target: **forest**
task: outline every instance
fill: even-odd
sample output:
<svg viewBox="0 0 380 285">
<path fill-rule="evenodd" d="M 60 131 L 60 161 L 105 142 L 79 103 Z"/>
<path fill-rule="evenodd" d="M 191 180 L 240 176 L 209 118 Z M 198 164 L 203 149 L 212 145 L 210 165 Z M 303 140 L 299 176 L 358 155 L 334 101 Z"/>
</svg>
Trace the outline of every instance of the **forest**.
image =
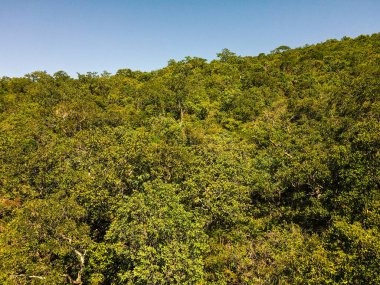
<svg viewBox="0 0 380 285">
<path fill-rule="evenodd" d="M 180 61 L 170 60 L 165 68 L 149 72 L 120 69 L 115 74 L 90 72 L 73 78 L 63 71 L 52 74 L 38 71 L 19 77 L 1 77 L 0 82 L 0 284 L 80 284 L 103 285 L 134 284 L 140 285 L 179 284 L 380 284 L 380 33 L 296 47 L 281 46 L 269 53 L 255 56 L 239 56 L 227 49 L 221 51 L 215 60 L 187 57 Z"/>
</svg>

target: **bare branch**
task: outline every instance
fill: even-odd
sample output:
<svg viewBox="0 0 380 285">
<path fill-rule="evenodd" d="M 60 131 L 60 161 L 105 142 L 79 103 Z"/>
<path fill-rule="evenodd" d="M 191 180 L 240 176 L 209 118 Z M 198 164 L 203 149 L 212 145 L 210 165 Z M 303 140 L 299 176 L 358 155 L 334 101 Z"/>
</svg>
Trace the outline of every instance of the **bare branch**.
<svg viewBox="0 0 380 285">
<path fill-rule="evenodd" d="M 45 280 L 47 278 L 45 277 L 33 275 L 19 274 L 17 275 L 13 275 L 11 276 L 15 278 L 20 277 L 24 277 L 28 278 L 35 279 Z"/>
<path fill-rule="evenodd" d="M 72 249 L 73 249 L 75 253 L 78 257 L 80 265 L 80 270 L 78 271 L 76 280 L 73 280 L 68 274 L 67 277 L 69 278 L 69 282 L 73 284 L 82 284 L 82 275 L 84 270 L 85 264 L 86 249 L 83 253 L 78 250 L 73 246 L 71 245 Z M 68 241 L 70 244 L 72 244 L 72 239 L 63 234 L 59 235 L 64 239 Z"/>
</svg>

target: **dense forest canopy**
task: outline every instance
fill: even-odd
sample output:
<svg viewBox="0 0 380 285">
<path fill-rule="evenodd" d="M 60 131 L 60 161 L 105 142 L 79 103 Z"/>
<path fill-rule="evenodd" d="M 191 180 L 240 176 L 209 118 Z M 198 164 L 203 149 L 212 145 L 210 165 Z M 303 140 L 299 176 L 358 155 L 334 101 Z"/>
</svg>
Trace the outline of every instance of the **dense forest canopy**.
<svg viewBox="0 0 380 285">
<path fill-rule="evenodd" d="M 339 284 L 380 284 L 380 33 L 353 39 L 330 40 L 320 44 L 294 49 L 282 46 L 267 55 L 242 57 L 224 49 L 212 62 L 196 57 L 188 57 L 181 61 L 171 60 L 165 68 L 150 72 L 120 70 L 115 74 L 80 73 L 75 80 L 62 71 L 50 75 L 44 72 L 35 72 L 20 78 L 0 78 L 0 284 Z"/>
</svg>

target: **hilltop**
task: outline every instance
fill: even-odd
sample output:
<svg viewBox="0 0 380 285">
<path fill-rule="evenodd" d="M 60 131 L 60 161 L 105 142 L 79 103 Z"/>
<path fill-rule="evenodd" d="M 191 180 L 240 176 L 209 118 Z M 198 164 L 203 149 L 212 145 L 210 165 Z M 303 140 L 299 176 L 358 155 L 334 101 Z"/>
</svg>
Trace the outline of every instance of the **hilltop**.
<svg viewBox="0 0 380 285">
<path fill-rule="evenodd" d="M 171 60 L 165 68 L 150 72 L 120 70 L 115 74 L 80 73 L 75 80 L 62 71 L 50 75 L 44 72 L 35 72 L 19 78 L 3 77 L 0 81 L 0 283 L 5 284 L 380 284 L 380 34 L 328 41 L 315 45 L 294 49 L 283 46 L 266 55 L 241 57 L 226 49 L 210 62 L 202 58 L 188 57 L 181 61 Z"/>
</svg>

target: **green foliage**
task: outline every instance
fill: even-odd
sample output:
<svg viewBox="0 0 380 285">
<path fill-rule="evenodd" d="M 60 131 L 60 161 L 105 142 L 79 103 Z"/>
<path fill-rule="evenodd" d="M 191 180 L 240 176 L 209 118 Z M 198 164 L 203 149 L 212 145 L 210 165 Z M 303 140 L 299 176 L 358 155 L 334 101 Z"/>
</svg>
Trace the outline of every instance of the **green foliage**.
<svg viewBox="0 0 380 285">
<path fill-rule="evenodd" d="M 1 262 L 2 282 L 8 284 L 23 282 L 38 284 L 42 280 L 51 284 L 61 284 L 66 280 L 76 280 L 80 282 L 84 265 L 82 263 L 81 258 L 86 256 L 86 248 L 91 242 L 88 233 L 88 226 L 81 221 L 85 215 L 84 210 L 71 199 L 57 197 L 40 200 L 31 200 L 25 203 L 22 208 L 18 209 L 14 215 L 13 219 L 9 222 L 0 237 L 2 246 Z"/>
<path fill-rule="evenodd" d="M 124 258 L 126 263 L 125 268 L 120 268 L 118 274 L 122 282 L 134 284 L 192 284 L 202 280 L 203 270 L 203 262 L 202 258 L 207 249 L 206 236 L 202 230 L 203 224 L 191 212 L 187 212 L 181 204 L 173 186 L 165 184 L 159 181 L 145 184 L 142 192 L 134 192 L 122 205 L 118 210 L 114 221 L 111 226 L 107 235 L 108 240 L 118 245 L 118 254 Z"/>
<path fill-rule="evenodd" d="M 156 71 L 144 72 L 123 69 L 112 75 L 106 72 L 79 74 L 76 80 L 60 70 L 51 76 L 45 72 L 34 72 L 21 78 L 0 78 L 0 284 L 329 284 L 380 284 L 380 238 L 380 34 L 353 39 L 331 40 L 320 44 L 293 49 L 282 45 L 269 54 L 243 58 L 224 48 L 212 62 L 196 57 L 187 57 L 180 61 L 171 60 L 166 67 Z"/>
</svg>

